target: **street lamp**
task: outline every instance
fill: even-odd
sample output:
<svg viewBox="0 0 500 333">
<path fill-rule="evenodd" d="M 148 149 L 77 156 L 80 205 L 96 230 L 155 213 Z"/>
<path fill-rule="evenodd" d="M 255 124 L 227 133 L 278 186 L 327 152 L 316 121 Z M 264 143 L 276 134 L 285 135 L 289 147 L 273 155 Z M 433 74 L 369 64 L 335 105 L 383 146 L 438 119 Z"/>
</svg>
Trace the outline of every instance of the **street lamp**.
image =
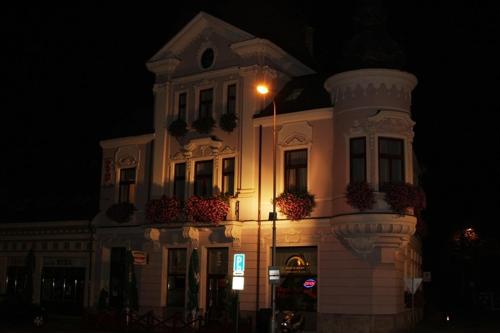
<svg viewBox="0 0 500 333">
<path fill-rule="evenodd" d="M 272 224 L 272 266 L 275 267 L 276 265 L 276 203 L 276 105 L 273 97 L 272 101 L 273 109 L 273 195 L 272 200 L 273 204 L 272 219 L 273 223 Z M 271 328 L 271 333 L 274 333 L 276 329 L 276 287 L 275 283 L 272 283 L 272 305 Z M 259 84 L 256 89 L 258 93 L 265 96 L 269 93 L 269 89 L 267 85 L 263 84 Z"/>
</svg>

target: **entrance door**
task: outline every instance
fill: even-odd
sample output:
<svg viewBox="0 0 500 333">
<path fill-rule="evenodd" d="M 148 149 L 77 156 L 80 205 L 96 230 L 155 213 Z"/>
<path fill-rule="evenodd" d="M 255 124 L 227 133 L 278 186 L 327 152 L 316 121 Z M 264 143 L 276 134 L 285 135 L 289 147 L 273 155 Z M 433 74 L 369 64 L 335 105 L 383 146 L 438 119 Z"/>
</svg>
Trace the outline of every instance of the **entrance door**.
<svg viewBox="0 0 500 333">
<path fill-rule="evenodd" d="M 124 294 L 126 286 L 126 277 L 127 267 L 126 248 L 124 247 L 113 247 L 111 250 L 110 277 L 110 286 L 109 303 L 110 307 L 119 309 L 123 308 L 124 302 Z"/>
<path fill-rule="evenodd" d="M 42 271 L 41 288 L 41 303 L 49 312 L 61 314 L 80 314 L 83 308 L 85 277 L 85 268 L 79 267 L 43 267 Z"/>
<path fill-rule="evenodd" d="M 207 294 L 206 301 L 207 315 L 209 320 L 219 320 L 225 318 L 227 313 L 226 306 L 229 291 L 228 278 L 228 248 L 210 248 L 208 250 L 207 281 L 206 286 Z"/>
</svg>

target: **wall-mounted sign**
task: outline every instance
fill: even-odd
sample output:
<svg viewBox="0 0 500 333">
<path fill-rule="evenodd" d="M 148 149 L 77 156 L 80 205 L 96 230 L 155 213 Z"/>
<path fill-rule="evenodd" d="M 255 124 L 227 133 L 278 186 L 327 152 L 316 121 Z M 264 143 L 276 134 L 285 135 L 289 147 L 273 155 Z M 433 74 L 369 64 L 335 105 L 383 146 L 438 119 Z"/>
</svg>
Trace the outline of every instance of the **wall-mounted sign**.
<svg viewBox="0 0 500 333">
<path fill-rule="evenodd" d="M 268 269 L 269 278 L 269 282 L 273 284 L 278 284 L 280 279 L 280 273 L 279 266 L 269 266 Z"/>
<path fill-rule="evenodd" d="M 235 290 L 244 290 L 244 277 L 242 276 L 233 276 L 232 281 L 232 289 Z"/>
<path fill-rule="evenodd" d="M 310 278 L 311 279 L 307 279 L 303 284 L 304 288 L 309 289 L 309 288 L 313 288 L 316 284 L 317 283 L 316 279 Z"/>
<path fill-rule="evenodd" d="M 133 250 L 135 251 L 131 251 L 133 258 L 133 264 L 136 265 L 146 265 L 147 263 L 147 253 L 143 251 L 139 251 Z"/>
<path fill-rule="evenodd" d="M 303 256 L 299 255 L 291 255 L 286 261 L 285 266 L 285 270 L 288 272 L 305 272 L 307 271 L 309 267 L 309 263 L 305 260 Z"/>
<path fill-rule="evenodd" d="M 244 275 L 245 265 L 245 254 L 241 253 L 236 253 L 238 254 L 234 254 L 233 261 L 233 275 L 236 276 L 242 276 Z"/>
</svg>

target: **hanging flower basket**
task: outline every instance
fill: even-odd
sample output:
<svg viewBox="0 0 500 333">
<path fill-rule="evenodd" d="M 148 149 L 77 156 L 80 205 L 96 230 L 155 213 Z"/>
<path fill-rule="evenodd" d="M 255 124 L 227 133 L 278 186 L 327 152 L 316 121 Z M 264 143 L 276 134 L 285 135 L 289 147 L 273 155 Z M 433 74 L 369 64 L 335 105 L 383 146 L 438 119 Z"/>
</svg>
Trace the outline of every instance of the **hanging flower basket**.
<svg viewBox="0 0 500 333">
<path fill-rule="evenodd" d="M 192 196 L 186 201 L 185 210 L 188 219 L 196 222 L 200 222 L 216 224 L 224 220 L 227 215 L 229 211 L 229 204 L 222 198 L 217 197 L 207 198 L 201 198 L 196 196 Z"/>
<path fill-rule="evenodd" d="M 348 204 L 352 207 L 357 209 L 361 211 L 370 210 L 376 202 L 374 194 L 374 190 L 371 185 L 366 182 L 355 182 L 347 185 L 346 191 L 346 200 Z"/>
<path fill-rule="evenodd" d="M 237 120 L 238 120 L 237 116 L 233 113 L 223 113 L 220 118 L 219 124 L 220 128 L 227 132 L 232 132 L 237 125 Z"/>
<path fill-rule="evenodd" d="M 199 118 L 192 123 L 192 127 L 196 129 L 199 133 L 205 134 L 210 133 L 215 125 L 215 120 L 210 116 L 208 117 Z"/>
<path fill-rule="evenodd" d="M 187 124 L 184 120 L 180 119 L 176 119 L 169 125 L 168 130 L 171 135 L 175 137 L 181 137 L 185 135 L 188 131 L 187 126 Z"/>
<path fill-rule="evenodd" d="M 146 205 L 146 218 L 150 221 L 154 223 L 168 223 L 174 221 L 178 216 L 180 212 L 180 203 L 178 199 L 174 198 L 168 197 L 164 195 L 159 199 L 153 199 L 149 201 Z"/>
<path fill-rule="evenodd" d="M 315 205 L 314 195 L 307 192 L 284 192 L 276 198 L 276 204 L 280 212 L 285 215 L 288 219 L 295 220 L 299 220 L 309 216 L 313 209 Z"/>
<path fill-rule="evenodd" d="M 409 183 L 400 183 L 398 184 L 389 184 L 384 187 L 385 197 L 385 201 L 389 204 L 393 211 L 401 215 L 407 214 L 409 209 L 413 208 L 414 214 L 418 216 L 420 214 L 421 210 L 425 208 L 426 204 L 426 199 L 424 191 L 419 187 Z"/>
<path fill-rule="evenodd" d="M 124 223 L 129 222 L 130 218 L 136 209 L 134 205 L 132 203 L 126 202 L 122 202 L 120 203 L 116 203 L 110 206 L 106 211 L 106 216 L 110 219 L 118 223 Z"/>
</svg>

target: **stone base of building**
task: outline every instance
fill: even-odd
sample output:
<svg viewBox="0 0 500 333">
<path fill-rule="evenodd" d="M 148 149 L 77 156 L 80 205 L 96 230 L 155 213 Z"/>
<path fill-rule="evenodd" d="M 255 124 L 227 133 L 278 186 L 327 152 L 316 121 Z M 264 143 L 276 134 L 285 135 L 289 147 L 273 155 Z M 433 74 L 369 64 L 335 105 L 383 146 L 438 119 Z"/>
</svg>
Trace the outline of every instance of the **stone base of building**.
<svg viewBox="0 0 500 333">
<path fill-rule="evenodd" d="M 411 328 L 412 324 L 411 318 L 412 314 L 410 310 L 406 310 L 397 314 L 385 315 L 360 315 L 338 314 L 318 313 L 318 324 L 317 333 L 395 333 L 406 332 Z M 422 320 L 422 313 L 421 309 L 415 309 L 415 322 Z"/>
</svg>

